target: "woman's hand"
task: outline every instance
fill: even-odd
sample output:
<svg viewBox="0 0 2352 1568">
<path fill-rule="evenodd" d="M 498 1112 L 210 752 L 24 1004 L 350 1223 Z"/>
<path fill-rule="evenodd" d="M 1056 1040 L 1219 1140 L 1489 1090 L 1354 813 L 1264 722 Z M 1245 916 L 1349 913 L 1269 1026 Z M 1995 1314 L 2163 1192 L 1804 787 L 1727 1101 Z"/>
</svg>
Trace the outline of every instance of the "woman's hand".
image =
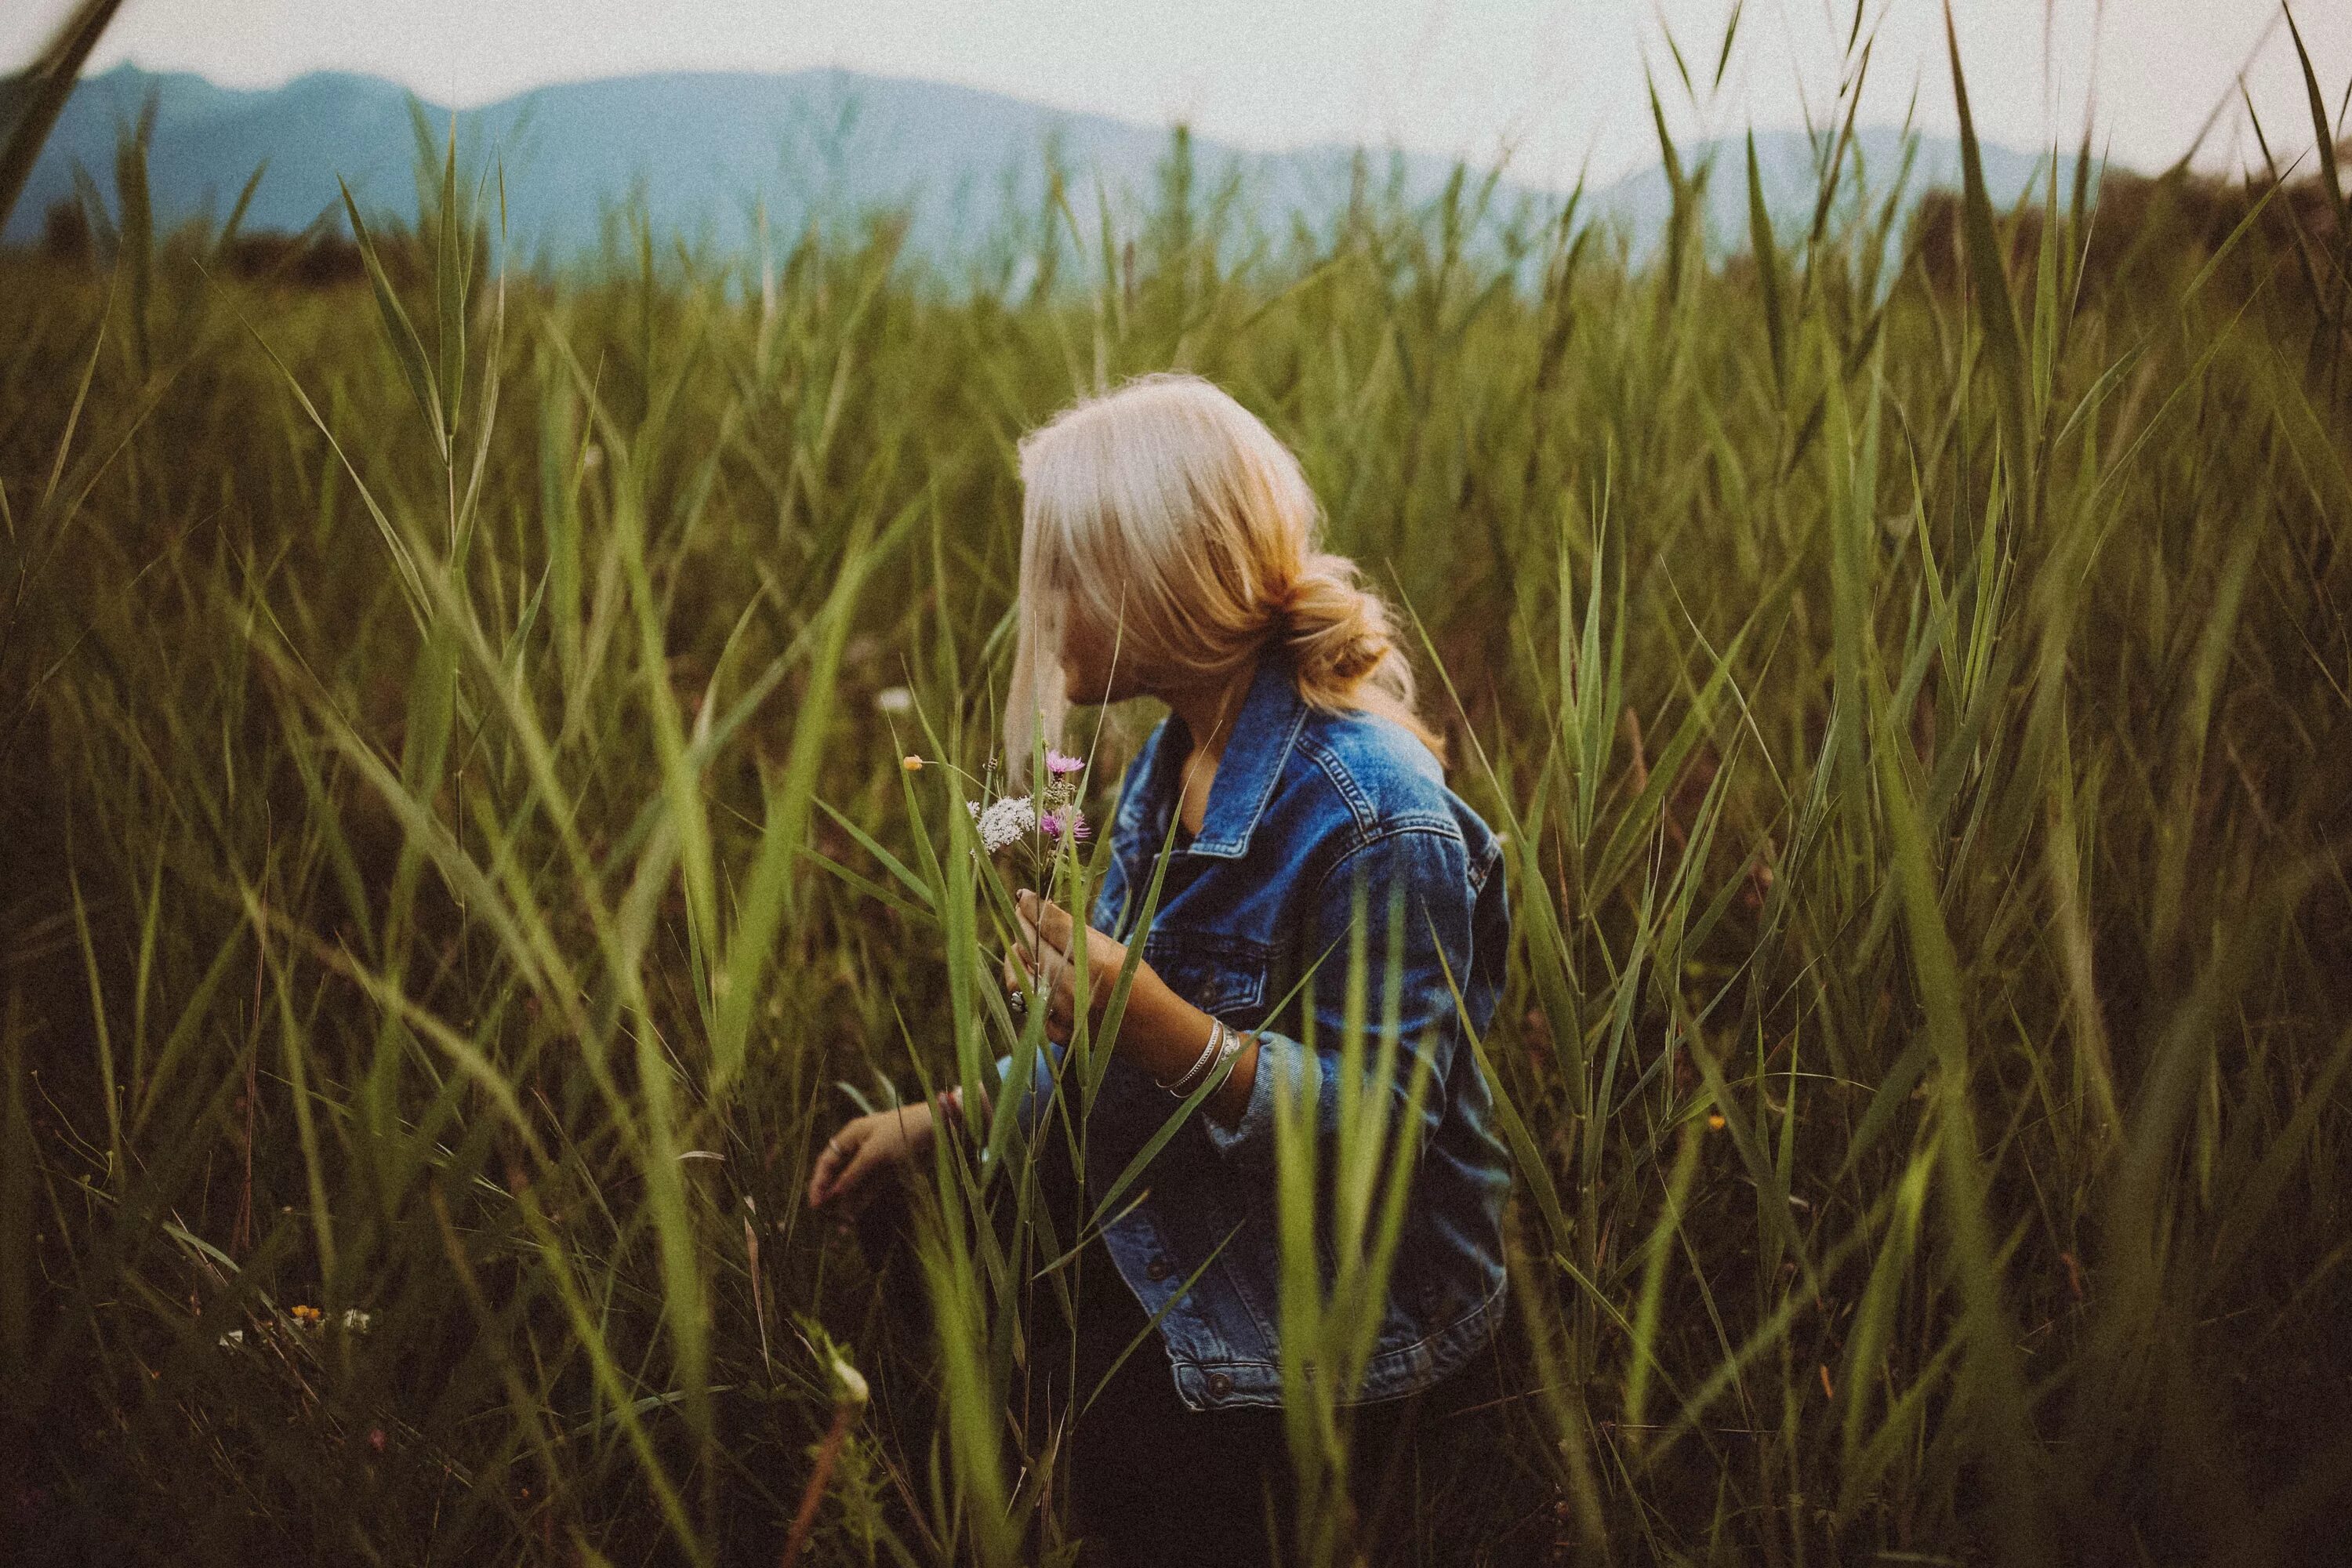
<svg viewBox="0 0 2352 1568">
<path fill-rule="evenodd" d="M 1116 1047 L 1120 1055 L 1160 1083 L 1178 1082 L 1200 1062 L 1213 1019 L 1171 989 L 1146 962 L 1138 963 Z M 1056 1043 L 1067 1045 L 1075 1014 L 1074 922 L 1069 913 L 1025 889 L 1015 895 L 1021 941 L 1004 963 L 1003 980 L 1009 991 L 1022 994 L 1030 982 L 1024 965 L 1039 973 L 1038 989 L 1047 1001 L 1047 1036 Z M 1258 1043 L 1248 1036 L 1223 1083 L 1202 1103 L 1213 1117 L 1229 1127 L 1238 1121 L 1249 1102 L 1255 1077 Z M 1126 962 L 1127 947 L 1095 928 L 1088 927 L 1089 1005 L 1098 1016 Z"/>
<path fill-rule="evenodd" d="M 1034 975 L 1036 987 L 1047 1001 L 1047 1037 L 1057 1044 L 1067 1044 L 1074 1030 L 1076 998 L 1075 921 L 1068 911 L 1024 888 L 1016 893 L 1016 915 L 1021 934 L 1015 949 L 1005 957 L 1002 977 L 1008 992 L 1016 996 L 1025 995 Z M 1087 939 L 1090 1006 L 1098 1017 L 1124 964 L 1126 947 L 1098 930 L 1089 927 Z"/>
<path fill-rule="evenodd" d="M 861 1115 L 844 1125 L 824 1147 L 813 1171 L 806 1198 L 811 1208 L 820 1207 L 859 1188 L 877 1169 L 908 1163 L 927 1152 L 936 1135 L 933 1107 L 928 1100 Z"/>
</svg>

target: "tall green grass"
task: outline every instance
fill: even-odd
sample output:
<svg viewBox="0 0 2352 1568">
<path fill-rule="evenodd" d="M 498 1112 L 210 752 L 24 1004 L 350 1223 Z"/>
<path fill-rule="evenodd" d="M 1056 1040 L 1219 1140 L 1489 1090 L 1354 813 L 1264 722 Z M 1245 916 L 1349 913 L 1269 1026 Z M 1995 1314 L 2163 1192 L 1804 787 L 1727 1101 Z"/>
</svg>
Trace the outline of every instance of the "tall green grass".
<svg viewBox="0 0 2352 1568">
<path fill-rule="evenodd" d="M 413 221 L 351 209 L 372 250 L 370 286 L 320 296 L 228 279 L 208 234 L 125 224 L 97 266 L 1 260 L 0 455 L 0 1339 L 10 1531 L 38 1555 L 428 1562 L 772 1561 L 800 1534 L 815 1562 L 1068 1561 L 1067 1444 L 1026 1391 L 1085 1259 L 1035 1203 L 1034 1139 L 1085 1137 L 1084 1118 L 993 1119 L 908 1184 L 913 1263 L 877 1282 L 844 1234 L 800 1203 L 812 1154 L 840 1118 L 1039 1050 L 992 981 L 1010 908 L 961 805 L 996 734 L 1018 540 L 1013 442 L 1076 393 L 1171 363 L 1219 378 L 1297 446 L 1347 550 L 1403 604 L 1463 791 L 1507 836 L 1515 928 L 1508 994 L 1477 1051 L 1518 1168 L 1506 1352 L 1519 1382 L 1474 1489 L 1424 1475 L 1398 1553 L 1425 1562 L 2315 1562 L 2347 1532 L 2352 826 L 2352 426 L 2341 353 L 2350 222 L 2275 258 L 2254 222 L 2221 255 L 2138 256 L 2125 278 L 2081 270 L 2097 206 L 2044 184 L 2042 247 L 2020 264 L 1982 187 L 1964 107 L 1968 279 L 1932 289 L 1890 203 L 1857 201 L 1844 131 L 1822 137 L 1822 202 L 1804 236 L 1775 235 L 1754 172 L 1670 164 L 1679 240 L 1638 267 L 1578 212 L 1494 213 L 1472 177 L 1418 211 L 1362 185 L 1334 225 L 1244 249 L 1177 152 L 1160 214 L 1134 237 L 1067 198 L 1028 233 L 1041 282 L 1024 296 L 913 268 L 887 216 L 743 260 L 636 247 L 635 267 L 536 276 L 503 264 L 498 189 L 434 149 Z M 1287 1119 L 1276 1203 L 1288 1258 L 1283 1322 L 1302 1562 L 1349 1558 L 1347 1379 L 1377 1321 L 1402 1186 L 1384 1095 L 1319 1145 Z M 1707 180 L 1748 178 L 1749 251 L 1718 266 L 1696 228 Z M 1385 1070 L 1379 953 L 1349 965 L 1349 1061 Z M 1115 1035 L 1118 997 L 1063 1068 L 1083 1106 Z M 1104 789 L 1151 713 L 1108 716 L 1091 776 Z M 1337 1272 L 1316 1261 L 1317 1186 L 1334 1191 Z M 1091 1225 L 1133 1200 L 1141 1170 L 1088 1198 Z M 1084 901 L 1100 848 L 1055 873 Z"/>
</svg>

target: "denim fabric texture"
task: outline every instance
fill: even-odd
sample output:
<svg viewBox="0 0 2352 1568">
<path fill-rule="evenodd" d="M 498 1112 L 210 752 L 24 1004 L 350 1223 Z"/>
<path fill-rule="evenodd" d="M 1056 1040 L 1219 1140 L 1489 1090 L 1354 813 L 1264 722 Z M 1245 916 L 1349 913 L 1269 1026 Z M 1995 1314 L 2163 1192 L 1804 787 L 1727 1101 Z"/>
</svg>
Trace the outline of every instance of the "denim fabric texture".
<svg viewBox="0 0 2352 1568">
<path fill-rule="evenodd" d="M 1274 1102 L 1277 1083 L 1314 1083 L 1318 1128 L 1327 1138 L 1336 1125 L 1350 920 L 1361 908 L 1368 973 L 1366 1070 L 1376 1054 L 1392 895 L 1403 894 L 1400 1025 L 1391 1094 L 1402 1114 L 1416 1052 L 1430 1056 L 1423 1140 L 1381 1326 L 1357 1402 L 1399 1397 L 1436 1384 L 1468 1360 L 1496 1331 L 1505 1303 L 1502 1213 L 1513 1176 L 1507 1150 L 1492 1125 L 1493 1096 L 1464 1037 L 1463 1015 L 1483 1037 L 1502 985 L 1510 922 L 1496 836 L 1445 784 L 1438 761 L 1402 725 L 1365 711 L 1324 712 L 1300 698 L 1287 655 L 1268 645 L 1220 759 L 1200 834 L 1172 850 L 1143 956 L 1179 995 L 1260 1042 L 1255 1079 L 1244 1115 L 1229 1127 L 1197 1109 L 1141 1175 L 1142 1198 L 1106 1229 L 1102 1243 L 1146 1312 L 1156 1311 L 1207 1266 L 1160 1325 L 1179 1395 L 1190 1408 L 1280 1404 Z M 1109 860 L 1088 918 L 1122 942 L 1134 940 L 1192 741 L 1172 713 L 1155 729 L 1126 772 L 1110 826 Z M 1102 1193 L 1178 1107 L 1142 1068 L 1114 1054 L 1086 1124 L 1088 1189 Z M 1055 1086 L 1063 1047 L 1040 1053 L 1020 1117 L 1031 1126 Z"/>
</svg>

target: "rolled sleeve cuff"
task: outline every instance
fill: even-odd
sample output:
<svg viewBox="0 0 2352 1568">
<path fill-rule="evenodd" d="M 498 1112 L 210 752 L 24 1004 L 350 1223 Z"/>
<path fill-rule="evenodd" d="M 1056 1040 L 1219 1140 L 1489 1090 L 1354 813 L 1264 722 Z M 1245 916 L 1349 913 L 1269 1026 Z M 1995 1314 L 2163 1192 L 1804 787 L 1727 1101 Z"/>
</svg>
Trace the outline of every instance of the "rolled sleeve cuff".
<svg viewBox="0 0 2352 1568">
<path fill-rule="evenodd" d="M 1232 1161 L 1270 1164 L 1275 1137 L 1276 1077 L 1282 1077 L 1285 1089 L 1305 1081 L 1319 1092 L 1321 1068 L 1318 1059 L 1297 1040 L 1276 1031 L 1262 1029 L 1250 1032 L 1258 1044 L 1254 1082 L 1241 1119 L 1228 1126 L 1204 1111 L 1200 1117 L 1213 1145 L 1221 1155 Z"/>
</svg>

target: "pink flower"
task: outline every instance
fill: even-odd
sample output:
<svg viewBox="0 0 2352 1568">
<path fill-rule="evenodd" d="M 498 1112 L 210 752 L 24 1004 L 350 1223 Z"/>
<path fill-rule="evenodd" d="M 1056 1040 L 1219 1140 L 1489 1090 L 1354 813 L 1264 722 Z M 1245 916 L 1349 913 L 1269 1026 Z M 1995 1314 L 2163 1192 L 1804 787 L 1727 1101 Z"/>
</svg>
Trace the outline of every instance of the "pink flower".
<svg viewBox="0 0 2352 1568">
<path fill-rule="evenodd" d="M 1058 776 L 1071 774 L 1083 770 L 1086 764 L 1082 759 L 1049 749 L 1046 754 L 1046 767 L 1049 773 Z"/>
<path fill-rule="evenodd" d="M 1082 841 L 1090 836 L 1090 828 L 1078 807 L 1073 805 L 1047 813 L 1039 821 L 1040 831 L 1047 837 L 1059 839 L 1066 832 L 1069 836 Z"/>
</svg>

